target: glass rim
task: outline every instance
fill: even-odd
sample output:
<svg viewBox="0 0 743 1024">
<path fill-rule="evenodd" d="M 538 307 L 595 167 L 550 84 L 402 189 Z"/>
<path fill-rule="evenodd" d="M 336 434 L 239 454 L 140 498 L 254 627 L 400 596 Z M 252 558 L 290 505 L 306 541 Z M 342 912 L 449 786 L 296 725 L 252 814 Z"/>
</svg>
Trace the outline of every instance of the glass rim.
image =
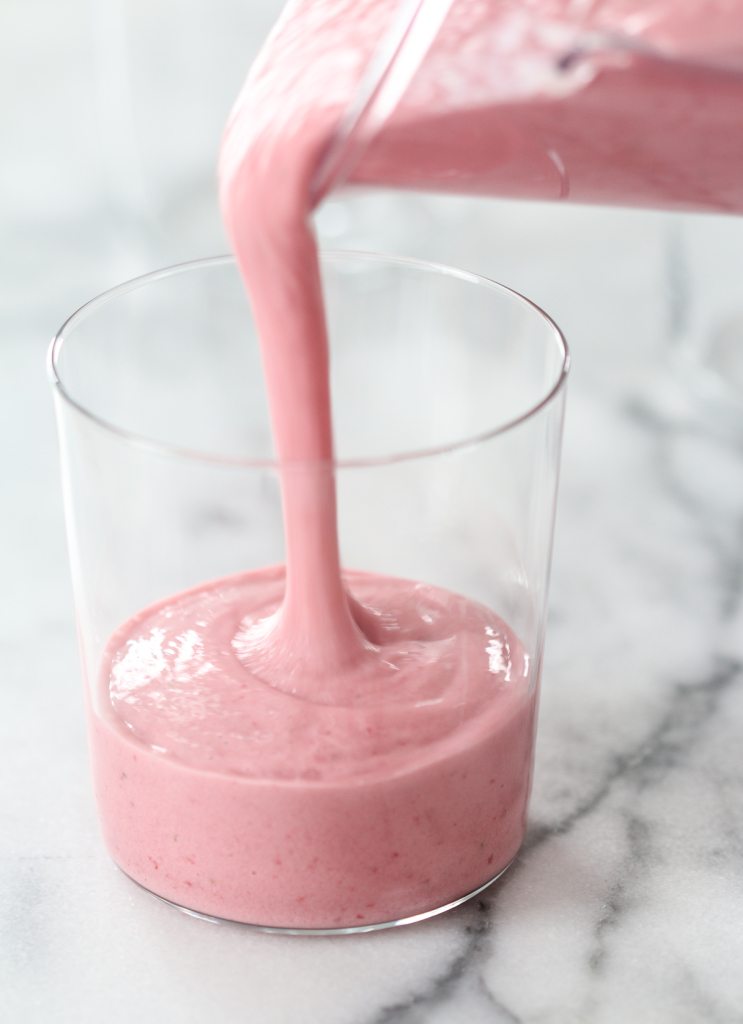
<svg viewBox="0 0 743 1024">
<path fill-rule="evenodd" d="M 69 407 L 106 433 L 135 447 L 162 455 L 208 464 L 249 469 L 274 470 L 306 466 L 308 461 L 283 461 L 277 458 L 240 457 L 206 452 L 161 441 L 127 429 L 109 421 L 73 397 L 63 381 L 59 366 L 60 355 L 67 336 L 80 323 L 111 301 L 146 286 L 182 273 L 236 264 L 233 254 L 225 254 L 180 262 L 139 275 L 103 291 L 80 306 L 67 318 L 51 340 L 47 354 L 47 374 L 54 392 Z M 416 461 L 461 450 L 485 443 L 498 436 L 508 433 L 546 409 L 564 388 L 570 368 L 570 353 L 564 334 L 552 318 L 537 304 L 516 290 L 484 276 L 435 262 L 368 251 L 336 250 L 320 250 L 320 263 L 347 260 L 396 266 L 445 276 L 510 296 L 536 314 L 550 332 L 561 354 L 559 370 L 548 390 L 522 413 L 490 429 L 443 444 L 377 456 L 332 460 L 334 469 L 353 469 Z"/>
</svg>

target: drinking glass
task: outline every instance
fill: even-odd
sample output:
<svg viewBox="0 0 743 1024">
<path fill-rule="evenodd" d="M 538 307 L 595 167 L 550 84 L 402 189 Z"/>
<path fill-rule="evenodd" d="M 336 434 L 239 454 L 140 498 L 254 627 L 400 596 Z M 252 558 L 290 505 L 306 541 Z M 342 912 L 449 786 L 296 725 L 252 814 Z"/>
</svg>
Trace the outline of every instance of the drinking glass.
<svg viewBox="0 0 743 1024">
<path fill-rule="evenodd" d="M 423 918 L 458 904 L 502 874 L 523 840 L 532 768 L 535 713 L 541 667 L 568 355 L 560 330 L 536 305 L 502 285 L 463 271 L 382 255 L 329 252 L 321 260 L 330 339 L 340 550 L 351 591 L 360 572 L 401 578 L 464 596 L 504 628 L 483 632 L 475 661 L 447 679 L 445 697 L 402 701 L 410 726 L 408 740 L 387 737 L 395 769 L 381 767 L 349 781 L 326 758 L 321 772 L 260 777 L 243 755 L 239 769 L 200 768 L 136 734 L 110 690 L 114 662 L 135 649 L 131 629 L 179 595 L 216 579 L 228 591 L 254 572 L 283 563 L 281 476 L 317 470 L 313 465 L 280 466 L 274 457 L 259 351 L 248 302 L 233 259 L 220 256 L 157 271 L 105 292 L 72 315 L 51 343 L 50 366 L 60 439 L 63 487 L 94 777 L 104 838 L 116 864 L 145 888 L 188 912 L 275 929 L 315 932 L 366 930 Z M 382 702 L 351 709 L 334 737 L 344 750 L 390 710 Z M 468 744 L 456 744 L 434 728 L 443 700 L 452 737 L 475 730 Z M 274 753 L 287 741 L 281 712 L 264 739 Z M 135 656 L 125 684 L 134 690 L 140 683 Z M 324 706 L 308 704 L 322 736 Z M 484 694 L 472 682 L 484 674 L 493 683 Z M 498 708 L 503 702 L 516 709 L 508 722 Z M 405 742 L 416 748 L 412 768 L 406 760 Z"/>
</svg>

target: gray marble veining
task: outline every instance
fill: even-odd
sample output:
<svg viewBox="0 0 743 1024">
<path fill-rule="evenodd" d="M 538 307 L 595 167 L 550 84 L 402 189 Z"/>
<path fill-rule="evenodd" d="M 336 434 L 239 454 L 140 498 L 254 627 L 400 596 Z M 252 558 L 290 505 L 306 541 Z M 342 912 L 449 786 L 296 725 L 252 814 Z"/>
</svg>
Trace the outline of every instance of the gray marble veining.
<svg viewBox="0 0 743 1024">
<path fill-rule="evenodd" d="M 43 364 L 47 338 L 70 309 L 103 286 L 161 264 L 223 249 L 210 172 L 224 110 L 243 72 L 239 32 L 255 46 L 247 4 L 106 3 L 30 4 L 9 0 L 1 11 L 0 64 L 9 146 L 0 170 L 2 538 L 3 771 L 0 775 L 0 1019 L 16 1022 L 158 1021 L 359 1024 L 733 1024 L 743 1020 L 743 437 L 720 425 L 678 367 L 678 343 L 736 312 L 735 254 L 743 249 L 743 223 L 712 218 L 668 220 L 660 215 L 381 196 L 332 203 L 320 218 L 321 233 L 330 243 L 390 248 L 470 267 L 523 289 L 551 311 L 567 333 L 574 354 L 529 840 L 502 882 L 462 909 L 415 927 L 346 939 L 294 940 L 190 919 L 149 898 L 110 865 L 98 836 L 89 783 L 51 411 Z M 177 82 L 199 99 L 192 133 L 176 120 L 165 139 L 161 121 L 173 107 Z M 108 109 L 127 124 L 128 144 L 99 130 Z M 120 96 L 122 70 L 133 69 L 134 91 Z M 119 172 L 116 156 L 124 154 L 136 181 Z M 667 256 L 686 245 L 682 272 Z"/>
</svg>

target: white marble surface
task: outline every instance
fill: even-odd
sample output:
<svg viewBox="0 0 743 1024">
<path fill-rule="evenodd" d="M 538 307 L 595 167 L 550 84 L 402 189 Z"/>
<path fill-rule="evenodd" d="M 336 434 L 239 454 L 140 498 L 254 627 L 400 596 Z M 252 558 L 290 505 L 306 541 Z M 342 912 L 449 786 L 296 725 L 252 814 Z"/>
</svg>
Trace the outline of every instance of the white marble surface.
<svg viewBox="0 0 743 1024">
<path fill-rule="evenodd" d="M 348 939 L 289 939 L 189 919 L 151 899 L 114 870 L 101 847 L 89 785 L 51 406 L 42 364 L 47 339 L 68 310 L 105 285 L 160 264 L 222 249 L 210 173 L 222 115 L 261 29 L 249 4 L 226 0 L 173 4 L 3 1 L 0 36 L 3 160 L 0 164 L 0 387 L 3 711 L 0 786 L 0 1019 L 12 1022 L 322 1022 L 326 1024 L 627 1024 L 733 1024 L 743 1017 L 743 444 L 686 398 L 671 372 L 679 342 L 735 312 L 743 223 L 600 211 L 376 198 L 326 211 L 322 224 L 325 237 L 428 255 L 503 278 L 541 301 L 563 325 L 574 351 L 535 784 L 528 842 L 506 879 L 473 904 L 420 926 Z M 177 87 L 188 88 L 194 130 L 174 106 Z M 136 104 L 121 89 L 124 69 L 134 68 Z M 107 110 L 126 135 L 100 129 Z"/>
</svg>

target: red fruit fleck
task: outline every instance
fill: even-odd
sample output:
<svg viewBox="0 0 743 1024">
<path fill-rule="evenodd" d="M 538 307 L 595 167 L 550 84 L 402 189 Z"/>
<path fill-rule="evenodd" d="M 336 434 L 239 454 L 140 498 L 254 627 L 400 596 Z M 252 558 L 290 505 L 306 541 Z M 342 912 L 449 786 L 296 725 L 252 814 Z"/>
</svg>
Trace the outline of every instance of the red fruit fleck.
<svg viewBox="0 0 743 1024">
<path fill-rule="evenodd" d="M 492 864 L 494 859 L 494 855 L 492 854 L 488 857 L 487 861 L 488 865 L 491 865 Z"/>
</svg>

